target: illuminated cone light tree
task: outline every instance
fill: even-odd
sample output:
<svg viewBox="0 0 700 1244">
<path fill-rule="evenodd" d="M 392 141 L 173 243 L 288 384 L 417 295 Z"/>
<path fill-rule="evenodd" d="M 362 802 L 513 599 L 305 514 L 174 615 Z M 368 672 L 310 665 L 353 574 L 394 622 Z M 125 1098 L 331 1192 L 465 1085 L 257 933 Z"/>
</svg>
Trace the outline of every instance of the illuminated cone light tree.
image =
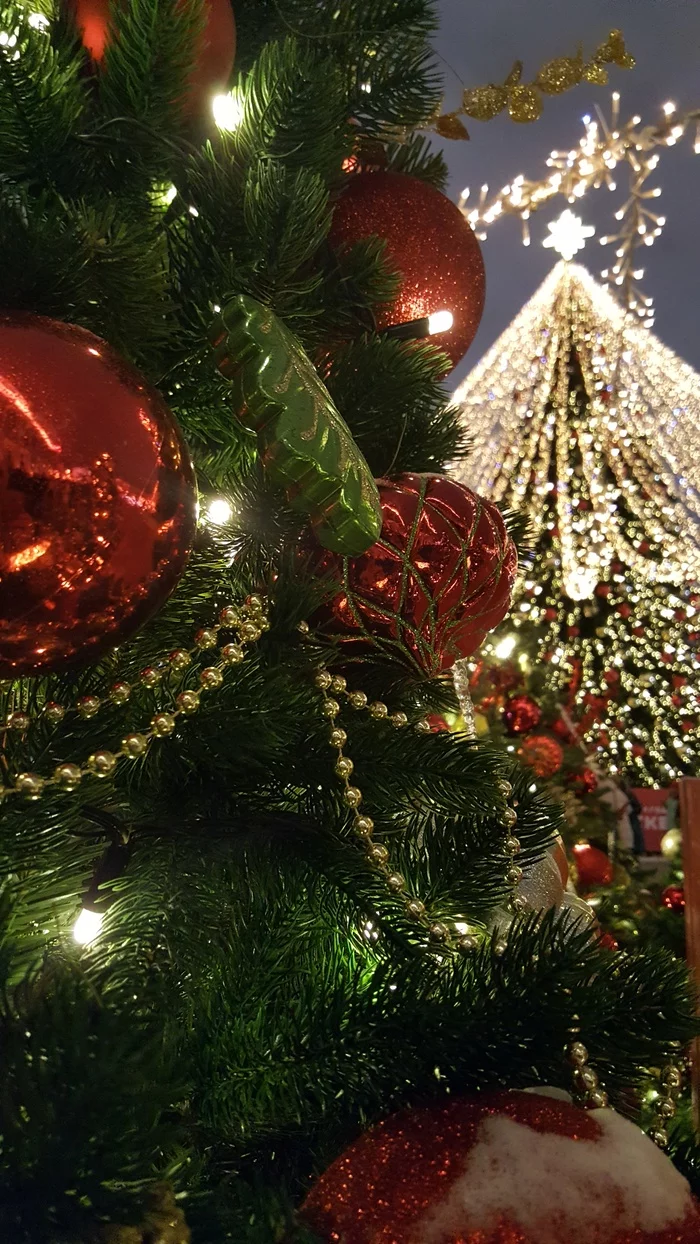
<svg viewBox="0 0 700 1244">
<path fill-rule="evenodd" d="M 506 634 L 516 639 L 515 655 L 525 652 L 542 670 L 585 741 L 607 761 L 611 770 L 641 782 L 667 784 L 681 774 L 697 772 L 697 738 L 700 534 L 700 377 L 626 311 L 580 266 L 561 261 L 456 393 L 474 449 L 460 473 L 466 483 L 505 506 L 524 512 L 529 519 L 534 557 L 521 571 L 513 613 L 489 646 L 494 657 Z"/>
</svg>

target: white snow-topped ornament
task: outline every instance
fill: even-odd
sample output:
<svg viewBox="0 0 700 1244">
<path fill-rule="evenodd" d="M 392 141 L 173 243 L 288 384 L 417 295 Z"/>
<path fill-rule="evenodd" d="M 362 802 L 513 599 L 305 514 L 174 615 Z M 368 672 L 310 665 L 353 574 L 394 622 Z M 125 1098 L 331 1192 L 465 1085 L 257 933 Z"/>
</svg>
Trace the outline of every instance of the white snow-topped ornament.
<svg viewBox="0 0 700 1244">
<path fill-rule="evenodd" d="M 302 1208 L 302 1217 L 323 1240 L 337 1244 L 575 1244 L 699 1244 L 700 1210 L 685 1180 L 668 1159 L 636 1126 L 611 1109 L 585 1111 L 565 1101 L 539 1093 L 498 1092 L 395 1114 L 364 1134 L 318 1180 Z"/>
</svg>

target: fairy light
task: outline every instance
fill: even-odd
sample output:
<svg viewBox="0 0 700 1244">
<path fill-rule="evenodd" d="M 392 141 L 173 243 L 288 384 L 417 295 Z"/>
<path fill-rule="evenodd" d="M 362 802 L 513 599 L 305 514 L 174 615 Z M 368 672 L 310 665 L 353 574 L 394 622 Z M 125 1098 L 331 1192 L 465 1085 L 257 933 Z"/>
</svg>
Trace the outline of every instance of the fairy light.
<svg viewBox="0 0 700 1244">
<path fill-rule="evenodd" d="M 512 655 L 517 643 L 517 638 L 513 635 L 508 635 L 502 639 L 498 645 L 494 649 L 494 655 L 499 659 L 506 659 Z"/>
<path fill-rule="evenodd" d="M 669 769 L 691 773 L 698 762 L 695 723 L 699 707 L 698 601 L 687 585 L 700 581 L 700 376 L 631 316 L 580 265 L 560 263 L 456 393 L 473 446 L 468 465 L 468 485 L 508 508 L 524 510 L 530 522 L 536 559 L 517 586 L 511 616 L 489 646 L 491 657 L 502 659 L 500 645 L 509 639 L 532 664 L 541 662 L 549 686 L 563 698 L 575 695 L 575 711 L 590 722 L 583 730 L 584 741 L 642 780 L 666 780 Z M 569 372 L 572 345 L 588 402 L 583 403 Z M 647 296 L 639 295 L 647 319 L 652 319 Z M 575 694 L 570 689 L 574 668 L 578 670 Z"/>
<path fill-rule="evenodd" d="M 216 526 L 222 526 L 228 523 L 231 519 L 233 515 L 233 509 L 229 501 L 224 498 L 218 497 L 211 500 L 208 505 L 205 512 L 205 520 L 209 523 Z"/>
<path fill-rule="evenodd" d="M 244 113 L 243 104 L 239 96 L 233 92 L 215 94 L 212 100 L 212 111 L 216 125 L 221 131 L 230 132 L 236 130 L 242 121 Z"/>
<path fill-rule="evenodd" d="M 73 926 L 72 935 L 74 940 L 78 945 L 85 946 L 91 944 L 97 937 L 101 930 L 105 914 L 84 907 L 79 914 Z"/>
<path fill-rule="evenodd" d="M 452 312 L 448 310 L 442 310 L 428 315 L 428 332 L 430 336 L 449 331 L 453 327 L 454 319 Z"/>
</svg>

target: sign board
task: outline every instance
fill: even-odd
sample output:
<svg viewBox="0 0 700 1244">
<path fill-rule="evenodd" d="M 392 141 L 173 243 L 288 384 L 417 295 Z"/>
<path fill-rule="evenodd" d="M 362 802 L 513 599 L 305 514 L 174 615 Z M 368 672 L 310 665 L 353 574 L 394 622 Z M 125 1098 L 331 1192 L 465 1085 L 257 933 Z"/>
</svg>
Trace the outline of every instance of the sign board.
<svg viewBox="0 0 700 1244">
<path fill-rule="evenodd" d="M 647 853 L 659 854 L 661 850 L 661 840 L 666 831 L 676 823 L 673 817 L 673 823 L 669 821 L 667 805 L 670 795 L 670 789 L 632 788 L 632 792 L 641 806 L 639 815 L 644 843 L 644 848 Z"/>
</svg>

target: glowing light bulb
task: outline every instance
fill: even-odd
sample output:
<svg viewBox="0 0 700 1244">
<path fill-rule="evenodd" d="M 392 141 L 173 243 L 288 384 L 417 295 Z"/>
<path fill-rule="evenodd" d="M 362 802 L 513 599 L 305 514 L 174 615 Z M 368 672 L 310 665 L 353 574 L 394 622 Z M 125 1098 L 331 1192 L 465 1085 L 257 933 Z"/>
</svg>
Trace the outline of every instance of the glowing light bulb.
<svg viewBox="0 0 700 1244">
<path fill-rule="evenodd" d="M 440 333 L 449 331 L 452 328 L 454 321 L 453 313 L 448 310 L 442 310 L 431 314 L 428 318 L 428 330 L 430 335 L 434 335 Z"/>
<path fill-rule="evenodd" d="M 516 637 L 511 635 L 503 638 L 494 650 L 494 655 L 499 659 L 507 659 L 513 652 L 516 645 Z"/>
<path fill-rule="evenodd" d="M 83 907 L 73 926 L 73 939 L 80 945 L 88 945 L 96 939 L 101 929 L 104 918 L 104 914 Z"/>
<path fill-rule="evenodd" d="M 667 101 L 663 106 L 663 111 L 666 116 L 671 116 L 676 111 L 676 107 L 675 103 L 671 101 Z"/>
<path fill-rule="evenodd" d="M 235 130 L 241 123 L 243 116 L 243 106 L 239 97 L 232 92 L 216 94 L 212 100 L 212 111 L 216 125 L 220 130 L 229 132 Z"/>
<path fill-rule="evenodd" d="M 224 498 L 214 498 L 208 505 L 205 516 L 206 521 L 214 525 L 221 526 L 229 522 L 232 516 L 233 510 L 229 502 Z"/>
</svg>

